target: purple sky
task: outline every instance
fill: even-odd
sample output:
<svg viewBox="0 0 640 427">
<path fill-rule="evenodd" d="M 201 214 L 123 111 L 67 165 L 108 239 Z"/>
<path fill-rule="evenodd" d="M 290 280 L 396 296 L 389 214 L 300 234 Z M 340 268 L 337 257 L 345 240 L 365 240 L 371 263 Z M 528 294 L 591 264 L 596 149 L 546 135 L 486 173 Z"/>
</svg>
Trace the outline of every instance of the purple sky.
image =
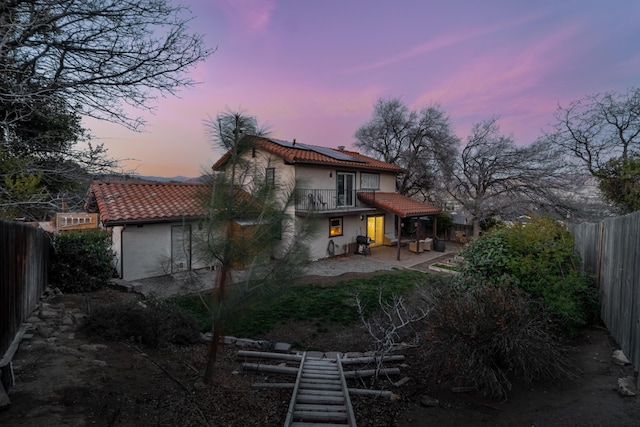
<svg viewBox="0 0 640 427">
<path fill-rule="evenodd" d="M 472 123 L 499 114 L 502 133 L 512 134 L 520 145 L 532 143 L 551 122 L 558 103 L 565 105 L 586 95 L 607 91 L 623 92 L 640 84 L 640 0 L 527 0 L 447 1 L 249 0 L 184 0 L 194 13 L 191 29 L 204 35 L 208 45 L 219 50 L 192 72 L 193 79 L 203 82 L 194 89 L 183 90 L 178 98 L 161 99 L 154 115 L 144 115 L 149 123 L 143 133 L 135 133 L 118 126 L 89 120 L 84 123 L 107 148 L 112 157 L 137 159 L 124 163 L 141 175 L 174 176 L 196 176 L 221 156 L 210 143 L 202 121 L 227 110 L 242 110 L 270 127 L 273 137 L 329 147 L 352 146 L 355 131 L 371 118 L 374 104 L 380 98 L 400 97 L 410 108 L 419 110 L 433 103 L 440 103 L 452 119 L 456 134 L 465 141 Z"/>
</svg>

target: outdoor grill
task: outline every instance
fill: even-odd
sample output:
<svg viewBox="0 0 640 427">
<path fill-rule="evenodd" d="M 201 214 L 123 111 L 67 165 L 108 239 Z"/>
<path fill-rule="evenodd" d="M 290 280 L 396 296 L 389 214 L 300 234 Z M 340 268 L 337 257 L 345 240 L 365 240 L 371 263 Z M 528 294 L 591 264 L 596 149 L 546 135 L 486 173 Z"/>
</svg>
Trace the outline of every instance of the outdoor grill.
<svg viewBox="0 0 640 427">
<path fill-rule="evenodd" d="M 369 245 L 375 242 L 370 238 L 366 236 L 358 235 L 356 238 L 357 248 L 356 253 L 359 254 L 365 255 L 369 254 L 370 256 L 370 250 Z"/>
</svg>

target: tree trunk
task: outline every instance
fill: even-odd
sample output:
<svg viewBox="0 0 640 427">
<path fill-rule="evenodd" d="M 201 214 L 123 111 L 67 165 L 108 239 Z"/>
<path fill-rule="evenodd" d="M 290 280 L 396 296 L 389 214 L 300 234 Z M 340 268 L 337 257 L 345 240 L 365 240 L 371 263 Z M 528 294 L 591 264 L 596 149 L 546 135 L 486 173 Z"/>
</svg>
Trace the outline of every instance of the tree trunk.
<svg viewBox="0 0 640 427">
<path fill-rule="evenodd" d="M 479 237 L 480 233 L 480 221 L 474 217 L 472 225 L 473 227 L 473 237 Z"/>
</svg>

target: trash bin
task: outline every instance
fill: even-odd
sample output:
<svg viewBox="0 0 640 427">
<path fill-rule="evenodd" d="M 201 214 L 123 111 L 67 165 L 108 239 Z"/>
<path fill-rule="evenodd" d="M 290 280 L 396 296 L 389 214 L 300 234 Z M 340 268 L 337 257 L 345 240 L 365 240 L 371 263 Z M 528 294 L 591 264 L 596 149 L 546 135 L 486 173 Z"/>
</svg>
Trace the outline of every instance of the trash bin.
<svg viewBox="0 0 640 427">
<path fill-rule="evenodd" d="M 444 240 L 436 239 L 434 242 L 433 250 L 439 252 L 444 252 L 446 248 Z"/>
</svg>

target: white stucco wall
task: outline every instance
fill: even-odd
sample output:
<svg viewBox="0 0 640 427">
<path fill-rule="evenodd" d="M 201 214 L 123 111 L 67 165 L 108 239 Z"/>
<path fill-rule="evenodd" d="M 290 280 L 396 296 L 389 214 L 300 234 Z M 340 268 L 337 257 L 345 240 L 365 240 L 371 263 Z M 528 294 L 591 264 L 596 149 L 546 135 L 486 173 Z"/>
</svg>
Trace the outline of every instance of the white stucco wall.
<svg viewBox="0 0 640 427">
<path fill-rule="evenodd" d="M 141 226 L 129 225 L 122 230 L 121 237 L 121 251 L 122 279 L 127 280 L 134 280 L 143 278 L 154 277 L 171 273 L 171 231 L 173 225 L 181 225 L 181 223 L 164 223 L 162 224 L 146 224 Z M 197 269 L 206 267 L 192 245 L 191 269 Z M 192 233 L 197 229 L 197 223 L 192 223 Z"/>
<path fill-rule="evenodd" d="M 256 148 L 255 157 L 250 149 L 244 153 L 243 160 L 251 166 L 250 171 L 239 184 L 246 185 L 250 189 L 253 176 L 263 177 L 267 167 L 275 168 L 275 176 L 277 184 L 283 188 L 293 188 L 294 182 L 302 189 L 325 190 L 335 190 L 337 186 L 337 172 L 350 172 L 355 173 L 355 190 L 361 190 L 361 171 L 326 165 L 288 165 L 279 157 Z M 367 235 L 366 215 L 384 215 L 384 233 L 394 233 L 395 226 L 393 214 L 377 210 L 363 212 L 355 211 L 351 212 L 335 213 L 336 217 L 343 217 L 343 236 L 329 237 L 329 218 L 335 217 L 328 214 L 315 218 L 317 229 L 317 233 L 311 238 L 307 240 L 306 244 L 309 249 L 311 259 L 316 260 L 328 257 L 329 242 L 333 241 L 334 255 L 339 255 L 349 251 L 349 243 L 356 243 L 356 235 Z M 375 191 L 395 192 L 396 182 L 396 177 L 395 173 L 375 172 L 368 173 L 379 173 L 379 180 L 380 188 Z M 285 231 L 283 240 L 276 246 L 275 255 L 277 257 L 284 255 L 284 250 L 290 243 L 286 238 L 294 235 Z M 289 216 L 295 219 L 295 210 L 293 206 L 288 209 Z M 364 218 L 360 219 L 361 214 Z"/>
</svg>

